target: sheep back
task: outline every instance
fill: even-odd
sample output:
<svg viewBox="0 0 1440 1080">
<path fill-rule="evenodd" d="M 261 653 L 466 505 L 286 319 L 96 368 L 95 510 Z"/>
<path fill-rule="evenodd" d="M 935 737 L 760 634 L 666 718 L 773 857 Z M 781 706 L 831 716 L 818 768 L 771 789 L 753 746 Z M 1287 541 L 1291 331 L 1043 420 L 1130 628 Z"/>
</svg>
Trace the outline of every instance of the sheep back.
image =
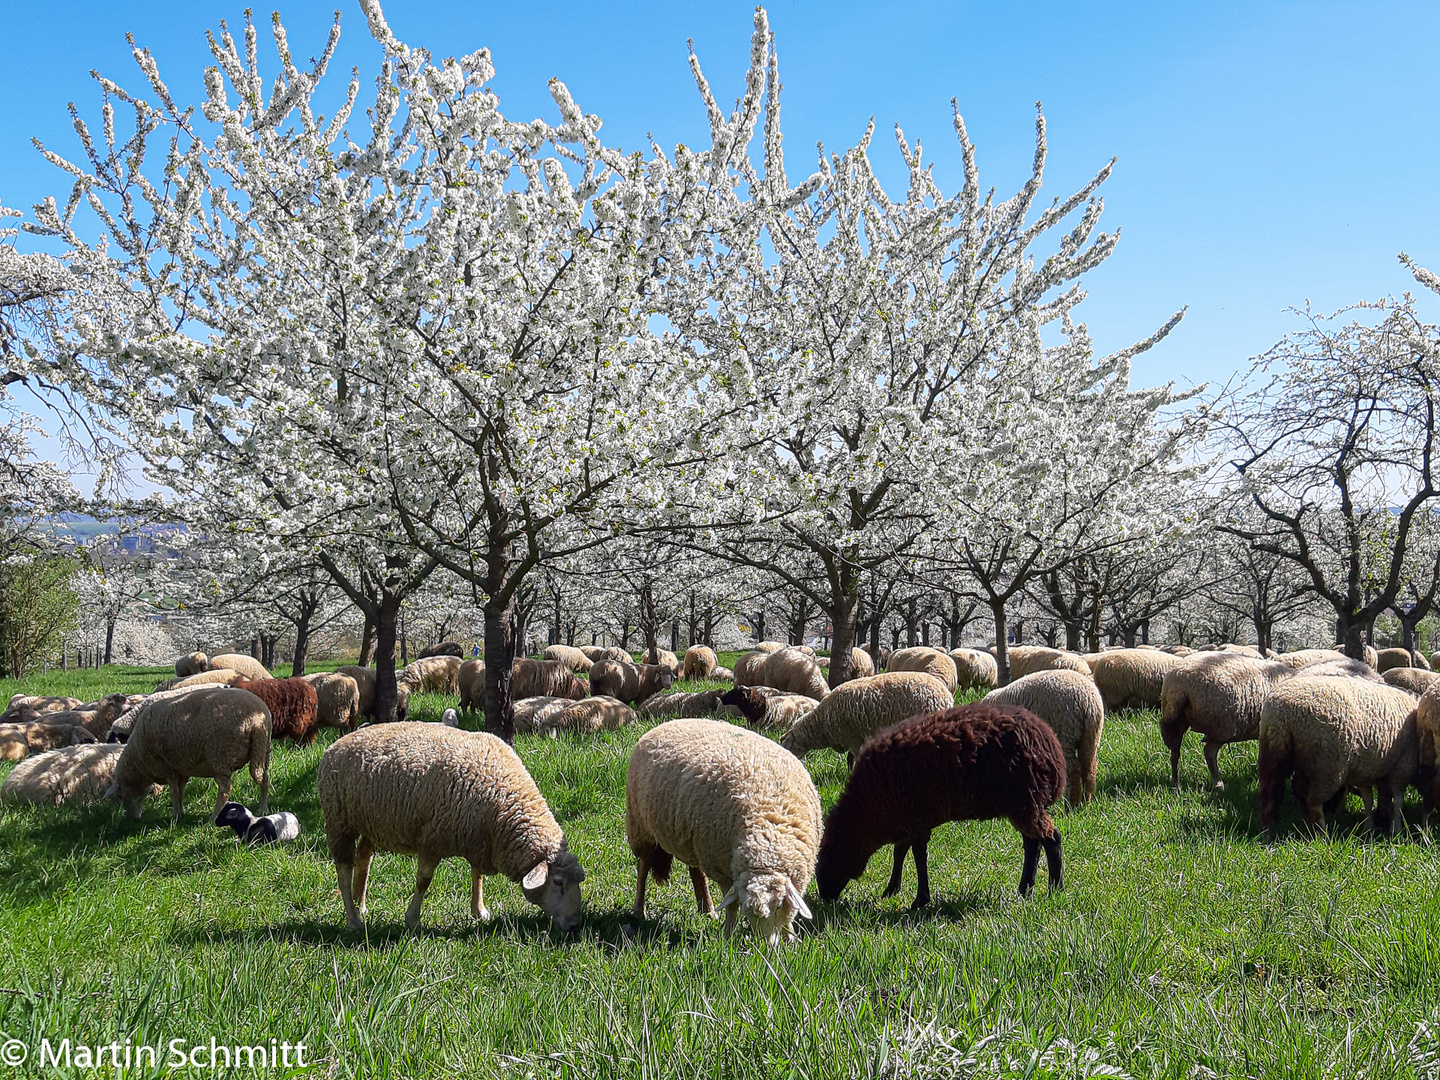
<svg viewBox="0 0 1440 1080">
<path fill-rule="evenodd" d="M 1382 675 L 1390 669 L 1400 667 L 1417 667 L 1428 670 L 1428 664 L 1424 657 L 1417 652 L 1412 656 L 1411 651 L 1398 647 L 1377 650 L 1376 663 L 1371 665 Z"/>
<path fill-rule="evenodd" d="M 241 674 L 248 679 L 254 680 L 267 679 L 272 677 L 271 673 L 257 660 L 247 655 L 231 653 L 218 655 L 210 658 L 209 663 L 211 668 L 228 668 Z"/>
<path fill-rule="evenodd" d="M 445 695 L 452 695 L 458 693 L 458 678 L 461 662 L 460 657 L 447 654 L 418 659 L 405 667 L 397 678 L 398 684 L 404 687 L 408 693 L 429 693 Z"/>
<path fill-rule="evenodd" d="M 669 689 L 673 684 L 673 674 L 669 668 L 662 665 L 642 665 L 631 662 L 607 659 L 596 663 L 591 670 L 590 689 L 593 694 L 612 697 L 631 705 L 637 706 L 656 694 Z"/>
<path fill-rule="evenodd" d="M 1054 670 L 1032 673 L 988 693 L 984 702 L 1021 707 L 1044 720 L 1055 733 L 1064 754 L 1067 779 L 1067 798 L 1074 805 L 1094 797 L 1098 766 L 1098 748 L 1103 730 L 1106 702 L 1095 682 L 1078 672 L 1067 670 Z"/>
<path fill-rule="evenodd" d="M 544 659 L 563 663 L 574 672 L 589 672 L 594 662 L 581 649 L 561 644 L 555 644 L 547 647 L 544 651 Z"/>
<path fill-rule="evenodd" d="M 1411 667 L 1396 667 L 1386 671 L 1382 677 L 1387 684 L 1400 688 L 1418 696 L 1422 695 L 1440 679 L 1440 672 Z"/>
<path fill-rule="evenodd" d="M 361 717 L 359 688 L 355 678 L 338 672 L 304 675 L 305 680 L 313 686 L 317 697 L 319 727 L 353 730 Z"/>
<path fill-rule="evenodd" d="M 944 682 L 953 695 L 957 685 L 957 674 L 955 662 L 949 655 L 936 649 L 925 646 L 917 646 L 898 650 L 891 654 L 888 670 L 892 672 L 909 671 L 925 672 Z"/>
<path fill-rule="evenodd" d="M 546 716 L 542 721 L 534 725 L 535 733 L 554 736 L 562 732 L 590 734 L 604 730 L 613 730 L 634 723 L 636 719 L 636 712 L 622 701 L 600 694 L 581 701 L 567 702 L 563 708 Z"/>
<path fill-rule="evenodd" d="M 62 747 L 94 742 L 96 738 L 87 728 L 73 724 L 58 724 L 41 721 L 33 723 L 5 724 L 0 725 L 0 761 L 20 761 L 32 755 Z"/>
<path fill-rule="evenodd" d="M 686 680 L 707 679 L 713 676 L 719 666 L 718 658 L 715 651 L 704 645 L 692 645 L 686 650 L 683 662 L 683 676 Z"/>
<path fill-rule="evenodd" d="M 64 747 L 37 754 L 18 763 L 0 785 L 0 803 L 52 806 L 98 802 L 103 799 L 114 781 L 115 768 L 122 750 L 121 745 L 94 742 Z"/>
<path fill-rule="evenodd" d="M 994 688 L 998 683 L 998 667 L 995 657 L 985 652 L 971 648 L 959 648 L 951 650 L 948 654 L 955 666 L 957 679 L 956 685 L 959 690 L 963 691 L 975 688 Z"/>
<path fill-rule="evenodd" d="M 646 700 L 639 709 L 639 717 L 649 719 L 662 718 L 695 718 L 714 715 L 720 709 L 720 699 L 727 692 L 722 688 L 696 692 L 676 691 L 658 694 Z"/>
<path fill-rule="evenodd" d="M 464 710 L 478 710 L 483 708 L 485 685 L 485 662 L 480 659 L 471 659 L 462 662 L 457 679 L 459 696 L 459 709 Z"/>
<path fill-rule="evenodd" d="M 1041 646 L 1017 646 L 1008 647 L 1007 653 L 1012 680 L 1037 671 L 1048 670 L 1073 670 L 1089 675 L 1090 667 L 1081 655 L 1072 652 Z"/>
<path fill-rule="evenodd" d="M 534 696 L 513 701 L 512 705 L 514 729 L 516 733 L 534 733 L 538 726 L 544 724 L 549 718 L 575 703 L 574 699 L 556 696 Z"/>
<path fill-rule="evenodd" d="M 751 671 L 756 677 L 744 685 L 760 684 L 795 694 L 802 694 L 818 701 L 824 699 L 830 692 L 827 681 L 814 656 L 800 647 L 786 647 L 768 654 L 764 654 L 757 668 L 752 667 Z"/>
<path fill-rule="evenodd" d="M 1140 709 L 1160 708 L 1164 676 L 1184 664 L 1184 659 L 1155 649 L 1128 648 L 1098 654 L 1091 666 L 1091 675 L 1108 711 L 1117 711 L 1125 708 Z"/>
<path fill-rule="evenodd" d="M 512 700 L 535 696 L 556 696 L 578 700 L 587 696 L 590 688 L 588 683 L 576 676 L 565 663 L 551 660 L 539 661 L 527 658 L 520 658 L 513 661 L 511 692 Z"/>
<path fill-rule="evenodd" d="M 907 718 L 940 711 L 953 705 L 953 694 L 940 680 L 925 672 L 888 672 L 846 683 L 837 688 L 808 715 L 794 725 L 781 743 L 801 759 L 812 750 L 827 748 L 855 754 L 874 733 Z"/>
</svg>

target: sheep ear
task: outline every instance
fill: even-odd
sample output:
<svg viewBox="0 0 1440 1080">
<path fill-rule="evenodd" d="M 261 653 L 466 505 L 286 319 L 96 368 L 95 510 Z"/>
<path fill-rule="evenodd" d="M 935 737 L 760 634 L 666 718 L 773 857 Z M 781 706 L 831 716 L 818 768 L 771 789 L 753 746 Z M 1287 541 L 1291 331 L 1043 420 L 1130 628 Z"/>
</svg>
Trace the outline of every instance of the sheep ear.
<svg viewBox="0 0 1440 1080">
<path fill-rule="evenodd" d="M 522 879 L 522 889 L 533 890 L 543 887 L 547 881 L 549 870 L 547 862 L 540 862 Z"/>
<path fill-rule="evenodd" d="M 801 894 L 792 881 L 787 880 L 787 897 L 791 902 L 797 913 L 807 919 L 813 917 Z"/>
<path fill-rule="evenodd" d="M 739 899 L 739 884 L 735 882 L 727 892 L 716 910 L 723 910 L 732 904 L 737 903 Z"/>
</svg>

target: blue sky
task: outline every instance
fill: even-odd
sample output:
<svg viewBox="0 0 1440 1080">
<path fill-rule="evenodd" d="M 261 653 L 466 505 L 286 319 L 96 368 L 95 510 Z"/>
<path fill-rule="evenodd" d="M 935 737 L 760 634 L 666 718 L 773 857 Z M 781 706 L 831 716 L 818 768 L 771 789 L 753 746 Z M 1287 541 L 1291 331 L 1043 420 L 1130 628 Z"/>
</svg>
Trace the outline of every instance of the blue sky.
<svg viewBox="0 0 1440 1080">
<path fill-rule="evenodd" d="M 1440 5 L 1432 3 L 1212 3 L 774 3 L 768 8 L 780 51 L 788 164 L 794 174 L 809 166 L 817 139 L 837 151 L 853 143 L 873 114 L 884 137 L 874 158 L 899 184 L 901 163 L 888 134 L 896 121 L 925 144 L 947 189 L 960 183 L 948 102 L 956 96 L 977 149 L 982 183 L 1007 196 L 1025 179 L 1032 151 L 1034 102 L 1043 101 L 1050 130 L 1046 196 L 1068 194 L 1113 155 L 1120 160 L 1106 188 L 1105 228 L 1124 228 L 1117 254 L 1087 280 L 1091 296 L 1079 311 L 1102 349 L 1144 337 L 1181 306 L 1190 312 L 1171 338 L 1136 365 L 1137 382 L 1221 382 L 1297 323 L 1285 309 L 1311 301 L 1322 310 L 1415 287 L 1395 257 L 1401 249 L 1440 270 L 1440 184 L 1434 51 L 1440 40 Z M 604 118 L 608 140 L 634 147 L 650 132 L 664 145 L 701 139 L 707 123 L 687 67 L 686 40 L 691 37 L 722 102 L 739 93 L 754 9 L 744 2 L 626 4 L 389 0 L 386 16 L 400 38 L 442 55 L 491 48 L 503 107 L 510 116 L 554 115 L 545 81 L 560 76 L 586 110 Z M 92 67 L 137 89 L 141 81 L 126 48 L 127 31 L 152 50 L 177 97 L 198 102 L 208 54 L 203 33 L 225 19 L 240 26 L 242 2 L 53 2 L 0 4 L 0 102 L 0 203 L 21 209 L 66 185 L 28 143 L 34 135 L 67 152 L 76 149 L 65 108 L 72 99 L 88 117 L 99 115 Z M 305 0 L 280 7 L 295 54 L 302 59 L 322 47 L 334 5 Z M 357 63 L 368 82 L 379 57 L 354 0 L 340 0 L 344 32 L 334 90 Z M 1440 319 L 1440 299 L 1426 295 L 1423 310 Z M 257 8 L 263 41 L 268 41 L 268 9 Z"/>
</svg>

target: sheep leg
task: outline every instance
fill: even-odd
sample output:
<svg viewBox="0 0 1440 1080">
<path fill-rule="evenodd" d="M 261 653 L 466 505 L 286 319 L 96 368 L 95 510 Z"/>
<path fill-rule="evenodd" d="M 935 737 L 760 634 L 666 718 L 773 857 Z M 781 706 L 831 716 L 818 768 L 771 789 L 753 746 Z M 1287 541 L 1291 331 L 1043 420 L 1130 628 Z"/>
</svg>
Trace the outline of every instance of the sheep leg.
<svg viewBox="0 0 1440 1080">
<path fill-rule="evenodd" d="M 1052 828 L 1052 835 L 1040 842 L 1045 849 L 1049 888 L 1053 891 L 1063 889 L 1062 874 L 1062 844 L 1060 830 Z"/>
<path fill-rule="evenodd" d="M 471 913 L 473 918 L 489 921 L 490 914 L 483 901 L 483 877 L 479 869 L 472 867 Z"/>
<path fill-rule="evenodd" d="M 175 823 L 179 823 L 182 817 L 184 790 L 189 778 L 181 776 L 175 776 L 170 783 L 172 802 L 172 818 Z"/>
<path fill-rule="evenodd" d="M 909 842 L 896 842 L 894 846 L 894 856 L 892 873 L 888 883 L 881 895 L 886 898 L 896 895 L 900 890 L 902 879 L 904 859 L 910 848 Z"/>
<path fill-rule="evenodd" d="M 643 920 L 647 918 L 646 909 L 646 887 L 650 866 L 650 856 L 642 855 L 637 857 L 637 877 L 636 898 L 633 909 L 633 916 L 637 919 Z"/>
<path fill-rule="evenodd" d="M 710 916 L 714 914 L 714 908 L 706 875 L 698 868 L 693 866 L 688 869 L 694 889 L 700 914 Z"/>
<path fill-rule="evenodd" d="M 1180 786 L 1179 777 L 1179 768 L 1182 745 L 1179 741 L 1170 746 L 1171 755 L 1172 785 L 1178 790 Z"/>
<path fill-rule="evenodd" d="M 229 800 L 232 788 L 232 778 L 229 776 L 217 777 L 217 797 L 215 809 L 210 818 L 212 823 L 217 820 L 222 809 Z M 260 816 L 265 816 L 263 809 Z"/>
<path fill-rule="evenodd" d="M 1076 807 L 1082 803 L 1084 796 L 1084 787 L 1081 767 L 1078 757 L 1068 757 L 1066 762 L 1067 774 L 1067 789 L 1066 802 L 1071 807 Z"/>
<path fill-rule="evenodd" d="M 930 902 L 931 897 L 928 873 L 928 841 L 931 835 L 927 832 L 913 842 L 913 854 L 918 882 L 917 894 L 911 906 L 912 911 L 922 908 Z"/>
<path fill-rule="evenodd" d="M 1207 740 L 1204 745 L 1204 754 L 1206 763 L 1209 770 L 1213 789 L 1217 791 L 1225 791 L 1225 786 L 1218 769 L 1218 753 L 1221 748 L 1222 744 Z"/>
<path fill-rule="evenodd" d="M 1040 841 L 1036 838 L 1024 835 L 1023 840 L 1024 856 L 1023 860 L 1022 875 L 1019 885 L 1019 896 L 1028 897 L 1032 891 L 1038 867 L 1038 860 L 1040 849 Z"/>
<path fill-rule="evenodd" d="M 373 855 L 373 847 L 366 838 L 361 837 L 355 853 L 353 890 L 359 915 L 363 917 L 367 911 L 367 896 L 368 876 Z"/>
<path fill-rule="evenodd" d="M 361 916 L 357 910 L 352 895 L 352 876 L 354 869 L 353 865 L 336 862 L 337 883 L 344 907 L 347 928 L 353 931 L 359 931 L 363 925 Z"/>
<path fill-rule="evenodd" d="M 439 860 L 430 856 L 420 855 L 417 860 L 416 889 L 405 915 L 406 926 L 413 930 L 419 926 L 423 900 L 438 866 Z"/>
</svg>

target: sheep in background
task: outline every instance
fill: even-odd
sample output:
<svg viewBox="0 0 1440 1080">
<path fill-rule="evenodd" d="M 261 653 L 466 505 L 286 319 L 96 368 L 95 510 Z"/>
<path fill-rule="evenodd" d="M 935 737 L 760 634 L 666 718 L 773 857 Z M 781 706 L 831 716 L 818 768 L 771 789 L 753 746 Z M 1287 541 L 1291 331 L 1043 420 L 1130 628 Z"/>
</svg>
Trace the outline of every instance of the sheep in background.
<svg viewBox="0 0 1440 1080">
<path fill-rule="evenodd" d="M 1163 741 L 1171 752 L 1172 782 L 1177 788 L 1180 752 L 1186 732 L 1192 729 L 1204 736 L 1204 755 L 1215 790 L 1225 790 L 1218 770 L 1218 752 L 1225 744 L 1258 739 L 1262 705 L 1275 687 L 1296 676 L 1296 670 L 1283 662 L 1218 651 L 1202 651 L 1184 659 L 1182 665 L 1165 676 L 1162 686 L 1160 730 Z"/>
<path fill-rule="evenodd" d="M 1339 650 L 1331 649 L 1306 649 L 1276 654 L 1270 659 L 1278 660 L 1297 670 L 1304 667 L 1323 662 L 1346 659 L 1345 654 Z"/>
<path fill-rule="evenodd" d="M 443 725 L 450 727 L 458 728 L 460 724 L 459 714 L 455 708 L 448 708 L 443 711 L 439 722 Z"/>
<path fill-rule="evenodd" d="M 338 672 L 310 674 L 302 677 L 313 686 L 317 697 L 319 727 L 352 730 L 358 725 L 361 714 L 359 686 L 353 677 Z"/>
<path fill-rule="evenodd" d="M 814 711 L 818 704 L 814 699 L 804 695 L 781 693 L 764 694 L 758 687 L 740 687 L 726 692 L 720 697 L 721 715 L 741 717 L 749 726 L 756 726 L 788 732 L 794 725 Z"/>
<path fill-rule="evenodd" d="M 663 666 L 670 670 L 673 678 L 681 678 L 683 667 L 680 661 L 672 651 L 658 648 L 655 651 L 657 659 L 655 662 L 657 666 Z M 641 650 L 642 663 L 651 663 L 649 649 Z"/>
<path fill-rule="evenodd" d="M 1105 709 L 1112 712 L 1124 709 L 1153 709 L 1160 708 L 1163 682 L 1166 675 L 1184 664 L 1184 659 L 1157 650 L 1136 648 L 1119 650 L 1098 654 L 1090 668 L 1094 684 L 1099 690 Z"/>
<path fill-rule="evenodd" d="M 1346 657 L 1335 660 L 1324 660 L 1299 669 L 1297 673 L 1310 677 L 1349 677 L 1383 684 L 1385 679 L 1369 665 L 1363 662 Z"/>
<path fill-rule="evenodd" d="M 62 747 L 97 742 L 96 737 L 84 727 L 73 724 L 55 724 L 40 722 L 0 725 L 0 761 L 19 761 L 29 756 Z"/>
<path fill-rule="evenodd" d="M 683 662 L 683 678 L 687 680 L 707 679 L 713 677 L 719 666 L 717 655 L 712 649 L 703 645 L 692 645 L 686 651 Z"/>
<path fill-rule="evenodd" d="M 0 803 L 48 806 L 94 803 L 106 798 L 114 782 L 115 767 L 123 748 L 117 744 L 91 742 L 69 746 L 34 755 L 18 763 L 0 785 Z M 156 794 L 162 789 L 154 785 L 145 794 Z"/>
<path fill-rule="evenodd" d="M 555 644 L 547 647 L 544 651 L 544 659 L 548 661 L 557 661 L 566 665 L 575 673 L 588 672 L 595 663 L 580 649 L 560 644 Z"/>
<path fill-rule="evenodd" d="M 482 659 L 470 659 L 462 664 L 458 675 L 459 709 L 463 712 L 480 710 L 483 706 L 485 683 L 485 665 Z"/>
<path fill-rule="evenodd" d="M 444 695 L 458 694 L 458 678 L 462 661 L 456 656 L 440 655 L 428 658 L 419 659 L 405 667 L 397 678 L 397 683 L 405 689 L 408 694 L 419 694 L 430 693 Z"/>
<path fill-rule="evenodd" d="M 539 661 L 522 657 L 513 662 L 512 671 L 511 696 L 515 699 L 537 696 L 556 696 L 578 700 L 587 696 L 591 686 L 572 672 L 568 666 L 558 661 Z"/>
<path fill-rule="evenodd" d="M 887 669 L 892 650 L 883 646 L 876 650 L 868 644 L 861 647 L 871 657 L 873 665 L 877 672 Z"/>
<path fill-rule="evenodd" d="M 1015 645 L 1007 650 L 1010 669 L 1009 675 L 1012 680 L 1041 670 L 1073 670 L 1090 675 L 1090 666 L 1079 654 L 1041 646 L 1025 646 Z"/>
<path fill-rule="evenodd" d="M 36 719 L 47 724 L 60 726 L 71 725 L 83 727 L 98 739 L 103 739 L 113 724 L 128 708 L 129 700 L 126 695 L 117 693 L 80 709 L 41 713 Z"/>
<path fill-rule="evenodd" d="M 514 750 L 492 734 L 466 732 L 434 724 L 407 723 L 364 728 L 339 739 L 322 755 L 316 778 L 330 851 L 349 929 L 362 929 L 370 862 L 375 850 L 417 855 L 416 889 L 404 916 L 408 928 L 419 926 L 423 900 L 440 860 L 454 856 L 467 860 L 472 872 L 471 915 L 488 920 L 482 892 L 482 876 L 499 872 L 521 885 L 527 900 L 543 909 L 563 931 L 580 924 L 584 871 L 535 783 Z"/>
<path fill-rule="evenodd" d="M 1401 812 L 1405 787 L 1417 779 L 1420 763 L 1416 697 L 1402 689 L 1358 679 L 1309 677 L 1302 674 L 1276 687 L 1263 704 L 1259 728 L 1259 794 L 1261 825 L 1273 837 L 1286 779 L 1290 780 L 1308 826 L 1323 829 L 1326 813 L 1337 807 L 1348 788 L 1375 786 L 1377 794 L 1371 825 L 1380 834 L 1392 834 L 1403 819 Z"/>
<path fill-rule="evenodd" d="M 0 723 L 31 722 L 46 713 L 78 710 L 84 703 L 78 699 L 61 697 L 31 696 L 16 694 L 11 697 L 4 713 L 0 715 Z"/>
<path fill-rule="evenodd" d="M 376 685 L 377 673 L 374 668 L 351 665 L 336 668 L 336 673 L 347 675 L 356 682 L 359 695 L 359 705 L 360 715 L 372 721 L 376 721 Z M 397 697 L 396 720 L 403 722 L 408 716 L 408 692 L 399 682 L 397 672 Z"/>
<path fill-rule="evenodd" d="M 268 806 L 271 716 L 263 701 L 251 693 L 227 687 L 205 687 L 160 700 L 151 699 L 138 709 L 131 733 L 115 766 L 113 790 L 132 817 L 140 818 L 144 799 L 153 784 L 168 784 L 171 790 L 173 819 L 179 822 L 183 809 L 183 792 L 190 777 L 214 777 L 218 790 L 216 814 L 229 799 L 233 772 L 248 764 L 252 778 L 260 787 L 260 810 L 263 815 Z"/>
<path fill-rule="evenodd" d="M 595 695 L 580 701 L 569 701 L 560 709 L 546 714 L 532 724 L 536 734 L 554 737 L 561 733 L 591 734 L 604 730 L 613 730 L 635 723 L 636 712 L 625 704 L 614 698 L 602 695 Z"/>
<path fill-rule="evenodd" d="M 205 653 L 196 651 L 179 658 L 175 661 L 174 670 L 177 678 L 182 678 L 206 671 L 209 667 L 209 662 Z"/>
<path fill-rule="evenodd" d="M 303 677 L 285 679 L 243 680 L 234 687 L 252 694 L 263 701 L 271 716 L 271 742 L 287 740 L 301 746 L 309 746 L 316 738 L 320 727 L 318 694 L 314 686 Z"/>
<path fill-rule="evenodd" d="M 735 686 L 756 685 L 770 686 L 786 692 L 806 695 L 818 701 L 824 699 L 830 692 L 827 682 L 814 657 L 797 647 L 787 647 L 761 656 L 758 663 L 748 663 L 742 680 L 741 662 L 737 662 Z M 746 661 L 755 654 L 748 654 L 740 660 Z"/>
<path fill-rule="evenodd" d="M 723 696 L 727 693 L 723 688 L 696 692 L 670 692 L 658 694 L 645 700 L 639 710 L 640 717 L 648 719 L 665 718 L 690 718 L 712 716 L 719 710 Z"/>
<path fill-rule="evenodd" d="M 850 652 L 851 662 L 850 671 L 846 681 L 850 681 L 855 679 L 869 677 L 875 674 L 874 662 L 868 652 L 858 648 L 852 648 Z M 828 675 L 829 669 L 829 660 L 825 658 L 820 658 L 819 662 Z"/>
<path fill-rule="evenodd" d="M 1094 797 L 1098 767 L 1098 749 L 1103 731 L 1106 704 L 1101 691 L 1092 680 L 1076 671 L 1053 670 L 1032 673 L 988 693 L 984 701 L 991 704 L 1016 706 L 1038 716 L 1048 724 L 1055 733 L 1064 754 L 1067 780 L 1067 801 L 1074 807 Z"/>
<path fill-rule="evenodd" d="M 643 735 L 631 755 L 626 782 L 626 836 L 637 863 L 636 919 L 646 919 L 646 880 L 651 875 L 663 885 L 676 858 L 688 865 L 699 909 L 705 915 L 714 912 L 707 879 L 714 878 L 726 892 L 719 908 L 727 910 L 725 932 L 731 934 L 742 911 L 757 935 L 773 945 L 791 937 L 795 915 L 810 916 L 802 895 L 813 873 L 822 827 L 821 803 L 814 784 L 801 763 L 765 737 L 745 729 L 701 719 L 678 719 L 662 724 Z"/>
<path fill-rule="evenodd" d="M 613 660 L 619 662 L 634 662 L 634 657 L 624 649 L 617 646 L 613 646 L 601 649 L 599 659 L 602 660 Z"/>
<path fill-rule="evenodd" d="M 590 689 L 593 694 L 612 697 L 633 706 L 637 706 L 654 695 L 670 688 L 673 684 L 673 672 L 667 667 L 660 665 L 638 665 L 634 663 L 607 659 L 596 663 L 591 672 Z"/>
<path fill-rule="evenodd" d="M 534 732 L 537 725 L 575 703 L 575 699 L 556 696 L 533 696 L 512 701 L 512 709 L 514 730 L 517 734 Z"/>
<path fill-rule="evenodd" d="M 155 693 L 206 685 L 232 685 L 246 676 L 231 668 L 213 668 L 206 671 L 182 678 L 176 678 L 163 681 L 156 686 Z"/>
<path fill-rule="evenodd" d="M 915 671 L 930 674 L 944 683 L 953 695 L 957 685 L 958 678 L 955 661 L 947 654 L 926 645 L 897 650 L 891 654 L 887 668 L 889 672 Z"/>
<path fill-rule="evenodd" d="M 429 646 L 418 654 L 417 659 L 427 659 L 442 656 L 453 657 L 460 660 L 464 654 L 463 648 L 458 642 L 448 641 Z"/>
<path fill-rule="evenodd" d="M 606 658 L 606 648 L 596 645 L 590 645 L 588 646 L 579 646 L 580 651 L 593 663 Z"/>
<path fill-rule="evenodd" d="M 1423 694 L 1440 679 L 1440 672 L 1410 667 L 1389 668 L 1382 677 L 1386 683 L 1419 696 Z"/>
<path fill-rule="evenodd" d="M 215 656 L 210 658 L 209 663 L 211 669 L 227 668 L 235 671 L 252 680 L 257 680 L 271 678 L 271 673 L 257 660 L 252 657 L 242 654 L 229 653 Z"/>
<path fill-rule="evenodd" d="M 717 681 L 729 683 L 733 685 L 735 677 L 734 670 L 721 666 L 716 668 L 709 678 L 713 681 Z"/>
<path fill-rule="evenodd" d="M 1032 891 L 1040 849 L 1044 847 L 1051 891 L 1062 887 L 1061 836 L 1049 814 L 1065 783 L 1064 755 L 1053 731 L 1039 718 L 1020 708 L 972 703 L 923 716 L 884 729 L 866 743 L 826 825 L 816 868 L 816 880 L 822 900 L 837 900 L 849 882 L 861 876 L 874 853 L 887 843 L 895 845 L 892 874 L 883 895 L 889 897 L 899 892 L 905 855 L 912 848 L 919 883 L 912 911 L 929 903 L 928 842 L 935 827 L 950 821 L 1007 818 L 1023 837 L 1024 861 L 1018 892 L 1025 897 Z"/>
<path fill-rule="evenodd" d="M 974 688 L 994 688 L 998 683 L 998 667 L 995 657 L 986 652 L 971 648 L 956 648 L 948 654 L 956 668 L 958 690 L 965 691 Z"/>
<path fill-rule="evenodd" d="M 1411 651 L 1397 647 L 1378 650 L 1375 664 L 1371 665 L 1382 675 L 1387 671 L 1393 668 L 1404 667 L 1413 667 L 1428 671 L 1429 667 L 1427 660 L 1418 651 L 1412 656 Z"/>
<path fill-rule="evenodd" d="M 940 711 L 953 706 L 953 693 L 939 680 L 925 672 L 889 672 L 846 683 L 837 688 L 808 715 L 795 724 L 782 740 L 782 745 L 800 758 L 816 749 L 829 748 L 853 754 L 877 731 L 912 716 Z"/>
</svg>

